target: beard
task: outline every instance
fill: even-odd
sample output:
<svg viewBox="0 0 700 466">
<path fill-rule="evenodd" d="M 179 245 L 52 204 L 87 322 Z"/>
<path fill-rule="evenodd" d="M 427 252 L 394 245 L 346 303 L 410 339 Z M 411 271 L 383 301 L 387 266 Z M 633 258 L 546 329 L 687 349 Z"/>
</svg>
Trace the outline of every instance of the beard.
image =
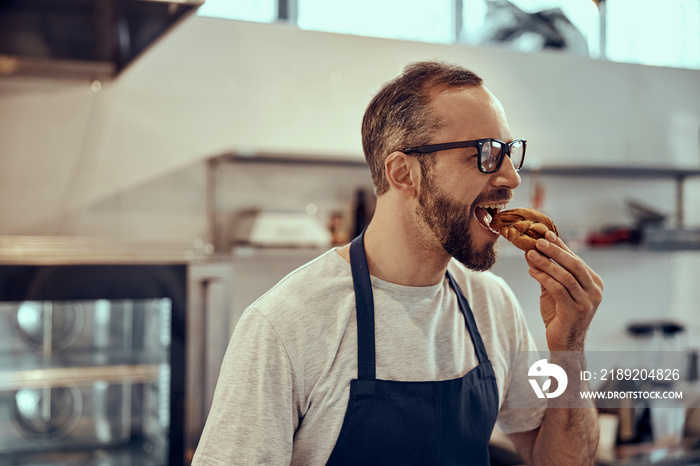
<svg viewBox="0 0 700 466">
<path fill-rule="evenodd" d="M 453 200 L 439 192 L 432 178 L 429 174 L 425 178 L 418 200 L 417 214 L 424 222 L 446 252 L 468 268 L 475 271 L 484 271 L 489 269 L 496 263 L 497 253 L 495 246 L 495 241 L 480 248 L 475 245 L 469 228 L 474 212 L 475 206 L 493 200 L 509 199 L 511 190 L 507 188 L 499 188 L 487 195 L 481 194 L 470 204 Z"/>
</svg>

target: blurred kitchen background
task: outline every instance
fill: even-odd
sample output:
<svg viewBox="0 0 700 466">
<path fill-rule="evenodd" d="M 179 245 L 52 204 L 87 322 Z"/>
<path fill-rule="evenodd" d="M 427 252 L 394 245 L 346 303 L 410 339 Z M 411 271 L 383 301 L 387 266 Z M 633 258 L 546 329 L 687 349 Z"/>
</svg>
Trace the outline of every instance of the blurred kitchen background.
<svg viewBox="0 0 700 466">
<path fill-rule="evenodd" d="M 186 277 L 175 284 L 189 291 L 183 300 L 190 323 L 206 311 L 209 320 L 187 330 L 167 327 L 163 345 L 172 351 L 162 362 L 147 361 L 154 379 L 126 375 L 162 394 L 166 408 L 154 423 L 166 427 L 144 449 L 161 448 L 171 464 L 191 452 L 208 406 L 189 399 L 178 404 L 167 397 L 193 382 L 158 386 L 157 364 L 170 364 L 176 375 L 205 358 L 210 366 L 207 385 L 195 388 L 207 400 L 225 343 L 245 307 L 287 273 L 333 245 L 345 242 L 371 217 L 374 196 L 360 145 L 360 123 L 365 107 L 378 88 L 413 60 L 438 59 L 461 64 L 478 72 L 505 106 L 513 136 L 529 140 L 522 182 L 512 206 L 534 206 L 554 218 L 563 239 L 606 280 L 605 297 L 589 332 L 588 348 L 609 351 L 651 348 L 654 331 L 636 332 L 640 325 L 656 329 L 697 366 L 700 332 L 700 0 L 501 0 L 377 1 L 279 0 L 129 1 L 124 2 L 15 0 L 0 3 L 0 267 L 5 266 L 0 295 L 8 327 L 13 319 L 54 319 L 45 304 L 57 299 L 85 303 L 93 321 L 110 322 L 90 293 L 58 298 L 56 293 L 23 295 L 14 288 L 30 289 L 33 278 L 17 286 L 17 267 L 175 264 L 187 268 Z M 529 277 L 521 252 L 500 241 L 501 258 L 494 269 L 516 292 L 539 347 L 547 348 L 538 306 L 539 286 Z M 3 378 L 21 368 L 13 356 L 24 351 L 44 354 L 41 370 L 53 367 L 55 357 L 44 323 L 44 340 L 23 351 L 18 344 L 0 347 L 0 413 L 20 401 L 21 382 L 2 384 Z M 163 312 L 162 295 L 136 294 L 136 308 L 152 309 L 154 328 L 176 316 L 178 304 Z M 33 430 L 48 436 L 34 444 L 54 448 L 64 434 L 45 417 Z M 686 436 L 700 438 L 698 407 L 687 406 Z M 164 446 L 175 430 L 190 441 L 183 452 Z M 119 313 L 128 290 L 106 296 Z M 96 437 L 103 445 L 128 441 L 128 434 Z M 43 395 L 57 402 L 84 388 Z M 0 430 L 18 428 L 7 414 L 0 416 Z M 208 338 L 214 322 L 224 322 L 224 335 Z M 181 353 L 170 348 L 178 331 L 183 332 Z M 194 419 L 188 433 L 170 422 Z M 15 462 L 17 444 L 0 446 Z M 214 298 L 189 299 L 203 290 L 206 297 L 215 282 Z M 123 464 L 106 460 L 92 457 L 83 464 Z M 55 373 L 40 372 L 48 387 Z M 146 421 L 138 434 L 150 438 Z"/>
</svg>

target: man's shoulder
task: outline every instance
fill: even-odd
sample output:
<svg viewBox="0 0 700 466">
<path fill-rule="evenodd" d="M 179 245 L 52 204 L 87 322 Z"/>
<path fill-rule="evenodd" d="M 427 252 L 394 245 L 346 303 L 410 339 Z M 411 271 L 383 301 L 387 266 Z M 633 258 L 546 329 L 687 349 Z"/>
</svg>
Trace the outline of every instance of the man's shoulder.
<svg viewBox="0 0 700 466">
<path fill-rule="evenodd" d="M 327 354 L 342 337 L 345 324 L 354 308 L 354 295 L 350 265 L 345 263 L 335 250 L 331 250 L 290 273 L 257 300 L 246 310 L 242 319 L 255 316 L 256 325 L 263 325 L 271 338 L 278 339 L 283 346 L 294 366 L 301 361 L 316 360 L 314 354 Z M 312 366 L 305 366 L 307 371 Z"/>
<path fill-rule="evenodd" d="M 251 306 L 266 315 L 274 314 L 283 310 L 298 310 L 307 309 L 323 302 L 327 302 L 344 289 L 352 290 L 352 278 L 350 270 L 350 264 L 346 264 L 343 258 L 337 253 L 335 249 L 331 249 L 291 272 L 254 302 Z"/>
</svg>

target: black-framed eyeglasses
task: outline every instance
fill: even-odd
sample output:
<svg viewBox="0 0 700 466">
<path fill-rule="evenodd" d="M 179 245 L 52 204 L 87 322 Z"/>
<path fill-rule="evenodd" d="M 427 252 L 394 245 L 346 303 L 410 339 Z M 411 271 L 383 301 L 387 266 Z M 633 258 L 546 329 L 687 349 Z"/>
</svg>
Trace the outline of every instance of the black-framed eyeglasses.
<svg viewBox="0 0 700 466">
<path fill-rule="evenodd" d="M 483 173 L 489 174 L 497 172 L 500 168 L 505 156 L 509 156 L 514 167 L 517 171 L 522 167 L 524 160 L 527 140 L 523 139 L 516 139 L 509 143 L 494 139 L 483 139 L 419 146 L 402 149 L 401 152 L 408 153 L 430 153 L 445 150 L 470 147 L 476 147 L 478 151 L 478 168 Z"/>
</svg>

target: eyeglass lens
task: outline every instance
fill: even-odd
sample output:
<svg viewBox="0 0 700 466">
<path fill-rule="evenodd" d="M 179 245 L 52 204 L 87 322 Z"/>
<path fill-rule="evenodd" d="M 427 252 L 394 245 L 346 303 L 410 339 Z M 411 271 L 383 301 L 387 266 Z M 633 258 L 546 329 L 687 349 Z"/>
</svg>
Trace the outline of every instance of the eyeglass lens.
<svg viewBox="0 0 700 466">
<path fill-rule="evenodd" d="M 484 172 L 489 173 L 495 172 L 501 160 L 501 154 L 504 148 L 500 142 L 496 141 L 486 141 L 481 148 L 481 168 Z M 510 148 L 510 157 L 514 168 L 518 169 L 521 167 L 524 155 L 524 145 L 522 141 L 515 141 Z"/>
</svg>

